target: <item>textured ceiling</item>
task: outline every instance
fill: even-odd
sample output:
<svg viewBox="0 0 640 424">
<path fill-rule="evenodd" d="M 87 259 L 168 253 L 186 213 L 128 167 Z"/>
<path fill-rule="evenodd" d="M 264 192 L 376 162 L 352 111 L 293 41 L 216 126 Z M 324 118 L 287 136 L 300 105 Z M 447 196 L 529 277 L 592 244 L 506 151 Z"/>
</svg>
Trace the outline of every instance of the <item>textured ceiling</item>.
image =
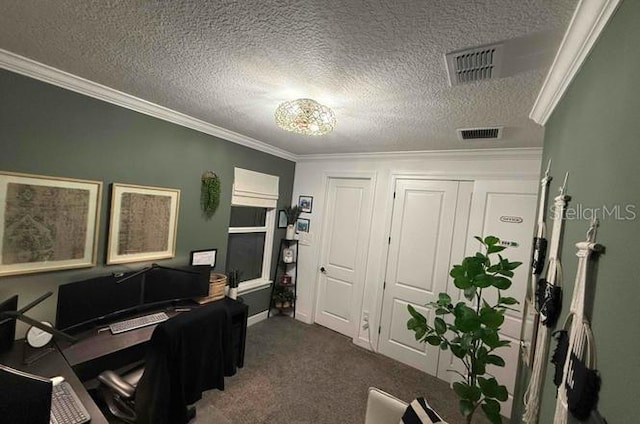
<svg viewBox="0 0 640 424">
<path fill-rule="evenodd" d="M 189 115 L 297 154 L 421 150 L 497 147 L 540 147 L 544 130 L 527 117 L 577 1 L 573 0 L 360 0 L 301 1 L 269 0 L 208 1 L 196 0 L 151 1 L 129 0 L 76 1 L 0 0 L 0 47 L 43 63 Z M 448 86 L 444 55 L 449 51 L 508 39 L 506 50 L 518 53 L 519 58 L 510 60 L 512 75 L 501 79 L 452 87 Z M 311 97 L 334 109 L 338 122 L 335 132 L 316 138 L 284 132 L 274 125 L 273 113 L 280 102 L 300 97 Z M 463 143 L 456 138 L 455 128 L 504 124 L 504 140 Z"/>
</svg>

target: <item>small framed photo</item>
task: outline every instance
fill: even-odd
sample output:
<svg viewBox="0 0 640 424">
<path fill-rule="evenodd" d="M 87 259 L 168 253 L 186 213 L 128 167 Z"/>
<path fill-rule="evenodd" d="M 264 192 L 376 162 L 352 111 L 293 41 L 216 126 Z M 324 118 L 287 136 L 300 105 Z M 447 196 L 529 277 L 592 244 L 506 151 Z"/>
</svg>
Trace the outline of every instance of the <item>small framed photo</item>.
<svg viewBox="0 0 640 424">
<path fill-rule="evenodd" d="M 312 212 L 312 208 L 313 198 L 312 196 L 299 196 L 299 200 L 298 205 L 301 211 L 301 212 L 310 213 Z"/>
<path fill-rule="evenodd" d="M 206 249 L 200 250 L 191 251 L 190 256 L 191 256 L 190 265 L 194 266 L 203 265 L 207 265 L 213 268 L 216 263 L 217 249 Z"/>
<path fill-rule="evenodd" d="M 297 220 L 297 224 L 296 228 L 297 232 L 309 232 L 310 224 L 310 220 L 308 219 L 300 218 Z"/>
<path fill-rule="evenodd" d="M 287 226 L 287 217 L 284 209 L 280 209 L 278 213 L 278 228 L 286 228 Z"/>
</svg>

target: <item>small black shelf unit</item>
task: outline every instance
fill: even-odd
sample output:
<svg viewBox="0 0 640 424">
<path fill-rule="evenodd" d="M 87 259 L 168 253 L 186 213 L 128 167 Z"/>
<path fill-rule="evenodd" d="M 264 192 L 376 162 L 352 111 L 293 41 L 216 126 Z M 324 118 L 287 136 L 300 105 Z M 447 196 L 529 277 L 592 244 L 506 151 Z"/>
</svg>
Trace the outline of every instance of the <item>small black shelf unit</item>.
<svg viewBox="0 0 640 424">
<path fill-rule="evenodd" d="M 281 239 L 277 262 L 274 272 L 272 289 L 270 299 L 270 305 L 268 313 L 268 318 L 275 309 L 280 314 L 291 314 L 295 318 L 297 298 L 297 287 L 298 257 L 299 249 L 298 240 Z M 293 258 L 292 262 L 285 262 L 283 256 L 284 249 L 291 249 L 293 252 Z M 283 307 L 283 297 L 289 299 L 289 306 Z M 285 282 L 288 280 L 283 276 L 288 276 L 289 283 Z M 280 304 L 280 306 L 275 305 Z"/>
</svg>

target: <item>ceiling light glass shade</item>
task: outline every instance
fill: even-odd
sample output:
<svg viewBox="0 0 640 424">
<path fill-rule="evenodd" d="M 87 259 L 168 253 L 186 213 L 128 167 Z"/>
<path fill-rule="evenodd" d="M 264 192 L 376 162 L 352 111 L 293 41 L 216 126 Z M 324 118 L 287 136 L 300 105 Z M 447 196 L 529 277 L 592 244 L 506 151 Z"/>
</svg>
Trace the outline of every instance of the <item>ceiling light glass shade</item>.
<svg viewBox="0 0 640 424">
<path fill-rule="evenodd" d="M 321 135 L 326 134 L 334 130 L 336 124 L 336 120 L 333 111 L 329 108 L 311 99 L 298 99 L 285 102 L 279 105 L 275 113 L 275 121 L 278 126 L 285 130 L 305 135 Z"/>
</svg>

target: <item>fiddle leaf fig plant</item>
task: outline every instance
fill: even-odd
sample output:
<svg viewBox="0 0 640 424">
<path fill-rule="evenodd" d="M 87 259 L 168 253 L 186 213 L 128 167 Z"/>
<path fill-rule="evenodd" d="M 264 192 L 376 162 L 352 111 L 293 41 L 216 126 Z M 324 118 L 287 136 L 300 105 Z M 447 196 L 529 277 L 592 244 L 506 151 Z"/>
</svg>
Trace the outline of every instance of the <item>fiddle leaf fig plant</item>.
<svg viewBox="0 0 640 424">
<path fill-rule="evenodd" d="M 504 368 L 505 360 L 495 351 L 502 347 L 508 346 L 510 342 L 500 337 L 500 329 L 504 321 L 504 313 L 519 301 L 512 297 L 503 297 L 502 292 L 510 288 L 515 269 L 520 266 L 522 262 L 511 262 L 500 254 L 506 247 L 500 245 L 498 237 L 488 236 L 483 239 L 476 236 L 483 248 L 473 256 L 464 258 L 461 264 L 454 265 L 450 272 L 455 287 L 463 291 L 464 296 L 469 302 L 460 301 L 454 305 L 450 296 L 446 293 L 440 293 L 437 300 L 426 305 L 435 309 L 435 317 L 432 325 L 428 324 L 426 318 L 409 304 L 408 309 L 411 316 L 407 323 L 407 328 L 415 333 L 416 340 L 436 346 L 443 350 L 450 349 L 454 356 L 460 359 L 464 367 L 464 373 L 452 370 L 462 377 L 462 381 L 453 383 L 453 388 L 459 399 L 459 409 L 469 424 L 479 406 L 492 424 L 502 423 L 499 402 L 508 400 L 507 388 L 486 372 L 488 364 Z"/>
</svg>

